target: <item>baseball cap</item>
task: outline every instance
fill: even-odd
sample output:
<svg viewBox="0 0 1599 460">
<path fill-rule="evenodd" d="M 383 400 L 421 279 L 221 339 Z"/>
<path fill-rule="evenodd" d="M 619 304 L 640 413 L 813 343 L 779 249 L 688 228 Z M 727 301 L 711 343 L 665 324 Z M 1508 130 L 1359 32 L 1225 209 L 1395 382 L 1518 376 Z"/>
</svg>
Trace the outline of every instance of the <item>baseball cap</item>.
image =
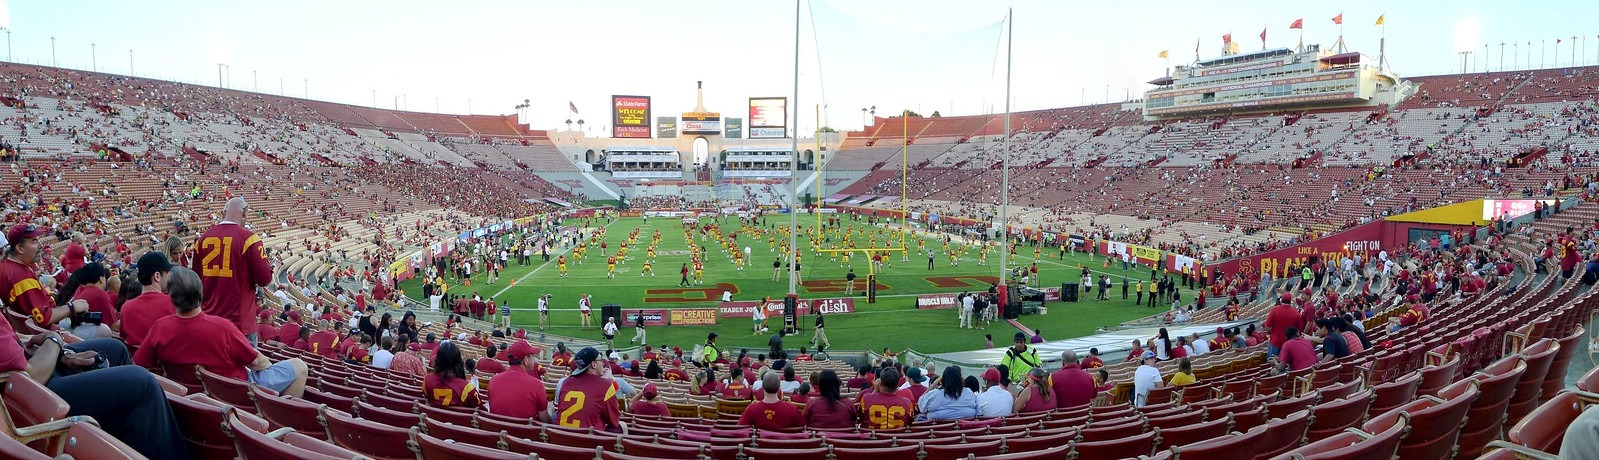
<svg viewBox="0 0 1599 460">
<path fill-rule="evenodd" d="M 658 389 L 655 383 L 648 383 L 643 386 L 642 392 L 645 398 L 651 398 L 655 397 L 658 393 Z"/>
<path fill-rule="evenodd" d="M 1024 341 L 1028 338 L 1027 337 L 1023 332 L 1017 332 L 1014 336 L 1014 341 Z"/>
<path fill-rule="evenodd" d="M 591 365 L 600 359 L 600 353 L 594 347 L 585 347 L 576 354 L 573 359 L 573 374 L 581 374 L 587 371 Z"/>
<path fill-rule="evenodd" d="M 506 352 L 507 359 L 513 361 L 520 361 L 529 356 L 536 354 L 536 350 L 525 340 L 518 340 L 509 347 Z"/>
<path fill-rule="evenodd" d="M 170 271 L 173 267 L 166 254 L 159 252 L 152 251 L 144 254 L 137 260 L 138 277 L 142 279 L 148 279 L 156 273 L 164 273 Z"/>
<path fill-rule="evenodd" d="M 999 372 L 997 368 L 988 368 L 982 375 L 982 379 L 987 382 L 996 383 L 1000 381 L 1001 377 Z"/>
<path fill-rule="evenodd" d="M 1289 293 L 1285 293 L 1280 296 L 1280 303 L 1289 303 L 1292 301 L 1292 297 Z"/>
<path fill-rule="evenodd" d="M 1141 360 L 1153 359 L 1157 357 L 1156 353 L 1152 351 L 1146 351 L 1141 355 Z"/>
<path fill-rule="evenodd" d="M 712 332 L 707 335 L 707 341 L 715 339 L 718 337 L 718 333 Z"/>
<path fill-rule="evenodd" d="M 38 227 L 32 224 L 22 223 L 11 227 L 6 233 L 6 240 L 12 244 L 16 244 L 25 239 L 38 237 L 49 232 L 46 229 Z"/>
<path fill-rule="evenodd" d="M 287 313 L 287 317 L 292 320 L 297 322 L 301 320 L 302 316 L 301 312 L 297 309 L 291 310 Z"/>
<path fill-rule="evenodd" d="M 905 374 L 908 379 L 914 382 L 919 383 L 923 382 L 927 379 L 922 375 L 924 371 L 919 367 L 907 367 Z"/>
</svg>

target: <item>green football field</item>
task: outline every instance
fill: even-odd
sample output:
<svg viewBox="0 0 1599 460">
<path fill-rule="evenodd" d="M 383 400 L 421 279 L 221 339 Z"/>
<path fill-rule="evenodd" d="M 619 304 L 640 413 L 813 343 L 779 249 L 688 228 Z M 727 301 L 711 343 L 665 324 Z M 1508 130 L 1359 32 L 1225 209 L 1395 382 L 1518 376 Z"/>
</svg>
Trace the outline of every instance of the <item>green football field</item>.
<svg viewBox="0 0 1599 460">
<path fill-rule="evenodd" d="M 770 228 L 742 229 L 737 219 L 701 222 L 718 224 L 724 234 L 737 231 L 739 251 L 748 246 L 751 254 L 743 271 L 738 270 L 723 243 L 693 234 L 706 253 L 703 284 L 681 288 L 679 270 L 692 259 L 680 218 L 620 218 L 591 224 L 606 228 L 607 253 L 613 255 L 634 229 L 640 230 L 625 259 L 618 264 L 614 278 L 607 278 L 606 257 L 592 244 L 580 265 L 569 248 L 561 252 L 568 257 L 568 277 L 560 277 L 553 251 L 547 264 L 535 255 L 530 266 L 518 266 L 514 259 L 497 282 L 491 283 L 482 275 L 475 276 L 470 287 L 451 280 L 450 294 L 479 294 L 513 306 L 512 325 L 537 329 L 536 297 L 552 293 L 550 333 L 600 340 L 600 329 L 582 330 L 576 304 L 581 294 L 591 294 L 596 321 L 602 304 L 619 304 L 625 309 L 714 308 L 724 291 L 732 291 L 734 301 L 753 301 L 768 296 L 779 300 L 789 289 L 786 274 L 773 281 L 773 262 L 781 254 L 767 238 L 779 244 L 787 238 L 773 229 L 787 226 L 787 215 L 768 216 Z M 1017 330 L 1001 321 L 982 329 L 959 329 L 955 309 L 916 310 L 916 294 L 986 290 L 999 276 L 999 249 L 996 244 L 980 266 L 980 245 L 952 242 L 958 264 L 952 267 L 941 236 L 918 232 L 906 237 L 909 258 L 896 253 L 878 274 L 878 301 L 868 304 L 863 293 L 868 267 L 867 257 L 857 251 L 846 268 L 841 257 L 814 251 L 807 236 L 816 226 L 815 216 L 802 216 L 801 254 L 802 282 L 797 291 L 802 299 L 844 297 L 845 276 L 852 267 L 857 275 L 854 313 L 827 316 L 830 350 L 907 349 L 935 353 L 983 348 L 986 333 L 1003 347 Z M 1039 257 L 1039 287 L 1058 287 L 1064 282 L 1078 283 L 1081 263 L 1095 274 L 1109 274 L 1114 284 L 1108 300 L 1092 300 L 1099 292 L 1080 293 L 1078 303 L 1048 301 L 1046 315 L 1024 315 L 1019 321 L 1052 340 L 1089 335 L 1096 329 L 1154 313 L 1148 306 L 1135 306 L 1136 288 L 1129 289 L 1129 300 L 1121 300 L 1122 275 L 1134 282 L 1149 280 L 1149 267 L 1135 267 L 1124 272 L 1118 262 L 1104 268 L 1104 258 L 1069 253 L 1061 260 L 1058 248 L 1048 248 Z M 692 348 L 713 331 L 720 335 L 718 343 L 725 349 L 765 350 L 768 335 L 754 335 L 750 318 L 721 318 L 715 326 L 660 326 L 647 328 L 650 344 Z M 877 247 L 899 247 L 899 235 L 889 228 L 845 220 L 842 226 L 824 232 L 829 248 L 845 240 L 846 233 L 859 249 L 869 247 L 875 234 Z M 642 272 L 647 247 L 658 229 L 661 234 L 651 274 Z M 1035 260 L 1033 246 L 1022 245 L 1011 265 L 1031 265 Z M 634 333 L 632 325 L 621 325 L 616 345 L 623 348 Z M 789 349 L 809 344 L 809 334 L 784 339 Z M 402 282 L 402 289 L 420 299 L 420 280 Z M 933 269 L 928 268 L 927 250 L 937 251 Z M 572 218 L 565 225 L 581 227 L 586 221 Z M 775 330 L 781 319 L 776 317 L 767 322 Z M 1184 299 L 1192 299 L 1193 291 L 1183 290 Z"/>
</svg>

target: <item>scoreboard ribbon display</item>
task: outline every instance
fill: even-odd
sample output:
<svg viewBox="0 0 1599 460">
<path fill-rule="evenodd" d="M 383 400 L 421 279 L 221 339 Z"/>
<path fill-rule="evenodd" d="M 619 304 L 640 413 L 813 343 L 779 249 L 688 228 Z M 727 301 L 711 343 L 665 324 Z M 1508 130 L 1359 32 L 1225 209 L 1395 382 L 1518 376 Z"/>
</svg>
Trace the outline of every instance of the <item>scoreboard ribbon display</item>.
<svg viewBox="0 0 1599 460">
<path fill-rule="evenodd" d="M 612 138 L 651 138 L 650 96 L 629 96 L 613 95 L 612 101 L 613 115 L 612 125 L 613 131 Z"/>
</svg>

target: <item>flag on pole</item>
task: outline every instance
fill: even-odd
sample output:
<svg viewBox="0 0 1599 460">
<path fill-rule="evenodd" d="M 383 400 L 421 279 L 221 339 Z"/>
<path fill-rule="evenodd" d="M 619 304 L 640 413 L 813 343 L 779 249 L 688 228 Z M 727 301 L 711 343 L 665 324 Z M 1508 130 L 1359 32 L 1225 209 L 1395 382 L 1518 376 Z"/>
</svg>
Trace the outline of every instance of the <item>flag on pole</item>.
<svg viewBox="0 0 1599 460">
<path fill-rule="evenodd" d="M 579 112 L 577 108 L 573 102 L 569 100 L 569 107 L 570 111 L 574 113 L 578 113 Z"/>
<path fill-rule="evenodd" d="M 1163 58 L 1168 58 L 1168 50 L 1164 50 L 1160 52 L 1158 57 Z"/>
<path fill-rule="evenodd" d="M 1288 27 L 1291 29 L 1302 29 L 1303 23 L 1302 24 L 1303 19 L 1301 18 L 1302 19 L 1297 19 Z"/>
<path fill-rule="evenodd" d="M 1230 33 L 1228 34 L 1224 34 L 1222 38 L 1223 38 L 1224 45 L 1225 44 L 1230 44 L 1231 42 L 1231 35 Z"/>
<path fill-rule="evenodd" d="M 1557 38 L 1556 43 L 1557 45 L 1561 43 L 1562 41 L 1562 40 Z"/>
<path fill-rule="evenodd" d="M 1264 45 L 1266 41 L 1267 30 L 1264 27 L 1260 35 L 1261 40 L 1263 44 Z"/>
<path fill-rule="evenodd" d="M 1376 20 L 1375 25 L 1384 25 L 1385 19 L 1385 13 L 1380 15 L 1378 19 Z"/>
<path fill-rule="evenodd" d="M 1336 24 L 1341 25 L 1343 20 L 1343 14 L 1341 13 L 1338 15 L 1331 19 Z"/>
<path fill-rule="evenodd" d="M 1200 55 L 1200 40 L 1202 39 L 1196 38 L 1195 57 L 1195 62 L 1199 61 Z"/>
</svg>

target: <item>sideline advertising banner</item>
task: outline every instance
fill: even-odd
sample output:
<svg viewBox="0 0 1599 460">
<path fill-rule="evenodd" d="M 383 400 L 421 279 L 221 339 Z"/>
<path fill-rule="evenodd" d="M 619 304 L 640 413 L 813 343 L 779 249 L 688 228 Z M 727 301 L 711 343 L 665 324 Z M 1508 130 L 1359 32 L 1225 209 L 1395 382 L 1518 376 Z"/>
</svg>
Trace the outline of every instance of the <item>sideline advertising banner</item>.
<svg viewBox="0 0 1599 460">
<path fill-rule="evenodd" d="M 717 309 L 713 308 L 687 308 L 685 309 L 676 309 L 668 310 L 669 324 L 674 325 L 713 325 L 717 324 Z"/>
</svg>

